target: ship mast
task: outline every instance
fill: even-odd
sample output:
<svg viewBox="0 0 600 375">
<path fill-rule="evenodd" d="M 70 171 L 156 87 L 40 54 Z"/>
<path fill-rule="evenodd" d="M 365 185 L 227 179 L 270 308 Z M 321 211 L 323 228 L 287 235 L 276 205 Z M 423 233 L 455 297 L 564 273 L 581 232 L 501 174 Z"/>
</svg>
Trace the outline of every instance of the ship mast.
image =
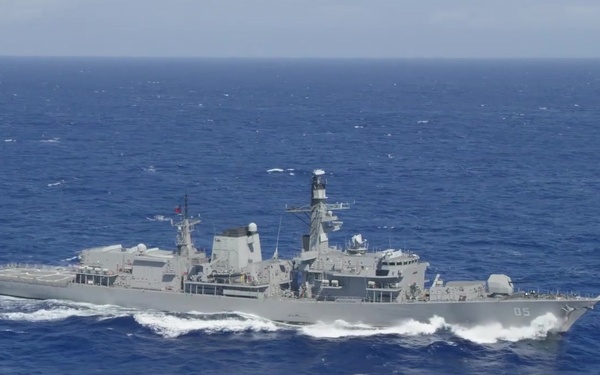
<svg viewBox="0 0 600 375">
<path fill-rule="evenodd" d="M 200 220 L 196 219 L 189 219 L 188 202 L 188 196 L 189 195 L 185 194 L 184 201 L 184 208 L 182 214 L 180 209 L 175 209 L 179 212 L 177 213 L 183 215 L 182 220 L 174 224 L 177 228 L 177 232 L 176 243 L 177 249 L 176 251 L 178 255 L 187 257 L 191 257 L 196 251 L 192 241 L 191 233 L 192 233 L 196 224 L 200 223 Z"/>
<path fill-rule="evenodd" d="M 317 169 L 313 171 L 311 190 L 311 201 L 310 206 L 294 207 L 287 208 L 286 211 L 292 213 L 303 213 L 310 214 L 310 221 L 309 225 L 310 229 L 308 237 L 308 244 L 303 244 L 303 251 L 314 251 L 318 252 L 329 249 L 329 242 L 328 233 L 335 231 L 340 230 L 343 222 L 339 220 L 337 216 L 333 214 L 334 210 L 350 209 L 349 203 L 341 203 L 327 204 L 325 171 L 321 169 Z"/>
</svg>

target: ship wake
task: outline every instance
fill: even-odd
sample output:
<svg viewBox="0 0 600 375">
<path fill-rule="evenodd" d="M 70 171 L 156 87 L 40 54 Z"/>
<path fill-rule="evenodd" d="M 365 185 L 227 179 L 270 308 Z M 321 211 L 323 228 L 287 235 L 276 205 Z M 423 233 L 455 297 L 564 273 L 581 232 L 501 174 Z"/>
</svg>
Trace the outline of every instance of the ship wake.
<svg viewBox="0 0 600 375">
<path fill-rule="evenodd" d="M 428 323 L 419 322 L 414 320 L 409 320 L 395 326 L 383 328 L 379 328 L 358 324 L 352 324 L 339 320 L 332 324 L 320 323 L 300 328 L 300 333 L 316 338 L 329 338 L 364 337 L 382 335 L 416 336 L 429 335 L 446 332 L 465 340 L 480 344 L 491 344 L 503 341 L 514 342 L 529 339 L 545 339 L 549 333 L 557 330 L 562 322 L 552 314 L 548 313 L 533 320 L 530 325 L 511 327 L 505 327 L 498 323 L 466 327 L 459 325 L 449 324 L 441 317 L 435 316 L 429 319 Z"/>
<path fill-rule="evenodd" d="M 110 305 L 96 305 L 87 303 L 69 302 L 54 300 L 43 300 L 45 301 L 23 299 L 10 297 L 2 297 L 0 300 L 0 320 L 22 321 L 29 322 L 48 322 L 64 320 L 73 317 L 96 317 L 99 319 L 108 319 L 121 317 L 129 315 L 133 310 Z"/>
<path fill-rule="evenodd" d="M 160 335 L 167 338 L 172 338 L 187 334 L 196 331 L 202 331 L 209 334 L 218 333 L 262 332 L 273 332 L 281 329 L 278 325 L 272 321 L 255 316 L 243 314 L 204 314 L 200 313 L 174 314 L 157 313 L 139 313 L 133 315 L 135 321 L 141 325 L 150 329 Z"/>
</svg>

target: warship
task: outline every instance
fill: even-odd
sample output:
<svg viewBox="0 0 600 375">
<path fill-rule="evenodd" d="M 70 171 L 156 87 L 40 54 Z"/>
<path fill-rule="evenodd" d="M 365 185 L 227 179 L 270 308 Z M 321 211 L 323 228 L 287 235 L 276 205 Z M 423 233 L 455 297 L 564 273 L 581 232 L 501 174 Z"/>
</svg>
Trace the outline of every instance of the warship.
<svg viewBox="0 0 600 375">
<path fill-rule="evenodd" d="M 196 248 L 191 235 L 200 219 L 188 216 L 187 195 L 183 209 L 178 208 L 177 222 L 169 219 L 177 231 L 176 246 L 172 251 L 140 244 L 127 248 L 120 244 L 86 249 L 79 252 L 79 264 L 70 266 L 36 266 L 17 264 L 2 265 L 0 271 L 0 294 L 31 299 L 56 299 L 180 313 L 191 312 L 253 314 L 273 321 L 297 324 L 332 323 L 338 320 L 378 327 L 393 326 L 411 320 L 426 323 L 433 317 L 441 317 L 448 323 L 467 327 L 494 323 L 509 326 L 528 326 L 535 323 L 536 318 L 552 314 L 557 323 L 554 331 L 565 332 L 588 310 L 594 308 L 600 298 L 558 293 L 521 292 L 514 287 L 510 277 L 503 274 L 491 274 L 487 280 L 445 281 L 438 274 L 430 284 L 425 279 L 428 266 L 416 253 L 399 249 L 371 250 L 366 239 L 357 233 L 345 246 L 331 246 L 328 233 L 340 230 L 343 223 L 334 212 L 350 208 L 348 203 L 327 203 L 325 171 L 318 169 L 312 172 L 310 205 L 286 207 L 287 212 L 305 217 L 309 228 L 301 240 L 297 255 L 290 259 L 281 259 L 276 248 L 270 257 L 263 258 L 257 224 L 252 224 L 225 230 L 213 237 L 211 254 Z"/>
</svg>

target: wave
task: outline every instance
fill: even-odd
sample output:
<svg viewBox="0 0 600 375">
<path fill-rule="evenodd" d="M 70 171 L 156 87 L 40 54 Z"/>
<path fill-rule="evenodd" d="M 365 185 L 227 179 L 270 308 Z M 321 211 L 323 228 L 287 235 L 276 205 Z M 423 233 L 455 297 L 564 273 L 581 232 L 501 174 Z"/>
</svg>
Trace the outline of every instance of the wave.
<svg viewBox="0 0 600 375">
<path fill-rule="evenodd" d="M 431 335 L 448 326 L 444 319 L 436 316 L 430 318 L 429 323 L 424 323 L 413 320 L 410 320 L 397 326 L 381 328 L 374 327 L 362 324 L 354 324 L 348 323 L 342 320 L 337 320 L 332 324 L 318 323 L 300 328 L 300 333 L 306 335 L 316 338 L 333 338 L 356 337 L 361 337 L 381 335 L 400 335 L 404 336 Z"/>
<path fill-rule="evenodd" d="M 529 326 L 509 327 L 504 327 L 499 323 L 466 327 L 446 323 L 444 318 L 436 316 L 430 318 L 428 323 L 424 323 L 413 320 L 409 320 L 396 326 L 382 328 L 378 328 L 360 324 L 352 324 L 339 320 L 332 324 L 321 323 L 300 328 L 300 333 L 316 338 L 330 338 L 361 337 L 383 335 L 415 336 L 420 335 L 432 335 L 442 331 L 448 331 L 458 337 L 479 344 L 492 344 L 502 341 L 514 342 L 529 339 L 545 339 L 549 333 L 559 328 L 561 321 L 552 314 L 548 313 L 533 320 Z"/>
<path fill-rule="evenodd" d="M 165 313 L 140 313 L 133 316 L 136 322 L 141 325 L 150 329 L 156 333 L 166 338 L 173 338 L 187 334 L 193 331 L 202 331 L 209 334 L 215 333 L 232 332 L 273 332 L 280 329 L 276 323 L 259 317 L 239 314 L 212 314 L 192 313 L 181 316 L 173 315 Z"/>
<path fill-rule="evenodd" d="M 58 186 L 64 183 L 64 180 L 63 180 L 56 182 L 52 183 L 48 183 L 47 186 L 49 187 Z"/>
<path fill-rule="evenodd" d="M 295 174 L 295 169 L 293 168 L 281 169 L 283 168 L 273 168 L 267 170 L 267 173 L 271 174 L 276 173 L 282 173 L 287 171 L 290 176 L 294 176 Z"/>
<path fill-rule="evenodd" d="M 112 305 L 97 305 L 85 303 L 67 302 L 55 300 L 39 301 L 8 297 L 2 297 L 0 300 L 0 311 L 13 310 L 20 310 L 16 311 L 0 312 L 0 320 L 36 322 L 42 322 L 59 321 L 74 317 L 86 317 L 115 318 L 130 315 L 133 310 Z"/>
</svg>

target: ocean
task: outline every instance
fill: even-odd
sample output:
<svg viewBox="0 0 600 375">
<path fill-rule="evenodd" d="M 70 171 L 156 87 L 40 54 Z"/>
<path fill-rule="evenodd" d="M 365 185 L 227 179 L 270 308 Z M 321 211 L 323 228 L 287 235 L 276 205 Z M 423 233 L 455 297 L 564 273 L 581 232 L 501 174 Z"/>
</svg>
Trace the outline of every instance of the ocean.
<svg viewBox="0 0 600 375">
<path fill-rule="evenodd" d="M 278 246 L 280 257 L 290 257 L 300 249 L 300 237 L 307 227 L 284 210 L 286 204 L 308 204 L 312 169 L 326 170 L 330 202 L 351 202 L 352 210 L 339 212 L 345 227 L 332 235 L 332 242 L 342 245 L 354 234 L 362 233 L 374 249 L 393 247 L 414 251 L 431 264 L 428 279 L 439 273 L 445 280 L 486 279 L 490 273 L 508 273 L 519 288 L 600 294 L 600 236 L 597 223 L 600 210 L 600 65 L 598 60 L 367 60 L 44 58 L 1 57 L 0 68 L 0 263 L 20 262 L 63 265 L 75 262 L 78 250 L 98 245 L 121 244 L 174 248 L 174 230 L 165 222 L 149 220 L 159 215 L 169 216 L 188 193 L 191 213 L 203 219 L 195 234 L 196 247 L 210 249 L 213 234 L 231 227 L 257 222 L 265 258 Z M 429 324 L 408 323 L 383 330 L 341 322 L 300 327 L 279 324 L 254 316 L 219 314 L 171 314 L 60 301 L 34 301 L 0 296 L 0 374 L 142 373 L 337 374 L 532 374 L 600 374 L 600 313 L 591 310 L 564 336 L 531 327 L 453 327 L 433 317 Z"/>
</svg>

